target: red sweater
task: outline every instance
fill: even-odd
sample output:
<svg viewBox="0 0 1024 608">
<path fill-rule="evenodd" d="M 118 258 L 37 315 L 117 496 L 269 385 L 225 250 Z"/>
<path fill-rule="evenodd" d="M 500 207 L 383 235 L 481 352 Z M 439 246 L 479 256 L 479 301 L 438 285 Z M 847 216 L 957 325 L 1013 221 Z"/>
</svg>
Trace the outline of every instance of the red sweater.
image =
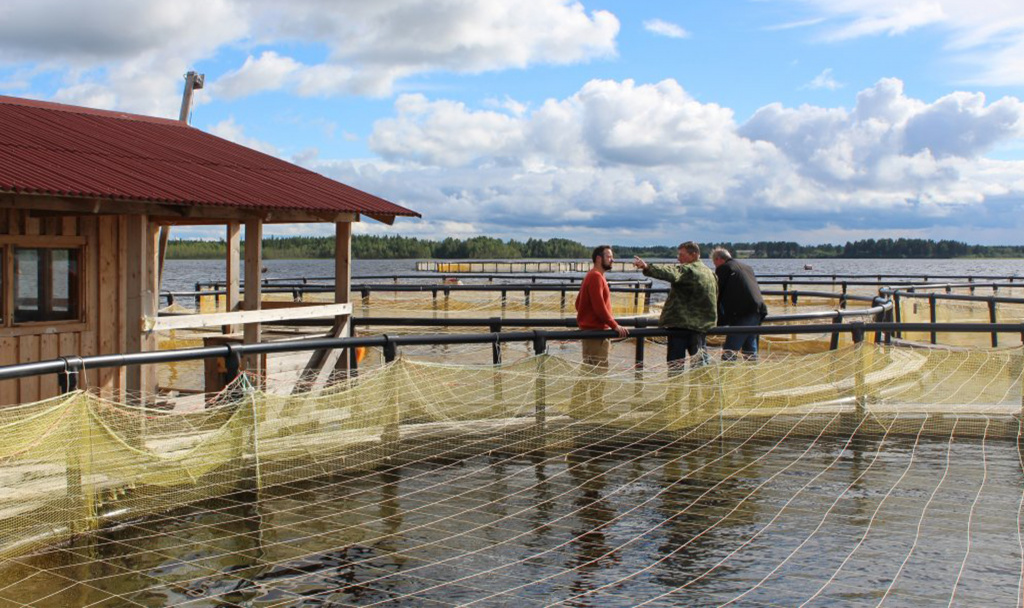
<svg viewBox="0 0 1024 608">
<path fill-rule="evenodd" d="M 609 287 L 604 275 L 593 268 L 585 277 L 575 302 L 575 307 L 577 311 L 577 320 L 579 329 L 615 329 L 618 325 L 615 321 L 612 314 Z"/>
</svg>

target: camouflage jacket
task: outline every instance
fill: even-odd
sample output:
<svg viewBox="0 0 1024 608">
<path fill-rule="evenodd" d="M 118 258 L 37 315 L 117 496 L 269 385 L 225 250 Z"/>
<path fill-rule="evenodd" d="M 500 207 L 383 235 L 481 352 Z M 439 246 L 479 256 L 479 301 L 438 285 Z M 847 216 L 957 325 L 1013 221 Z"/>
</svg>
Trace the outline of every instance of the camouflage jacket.
<svg viewBox="0 0 1024 608">
<path fill-rule="evenodd" d="M 651 264 L 643 271 L 644 275 L 670 283 L 670 291 L 660 316 L 659 325 L 663 327 L 686 329 L 704 332 L 716 326 L 717 318 L 717 280 L 714 272 L 698 259 L 690 264 Z"/>
</svg>

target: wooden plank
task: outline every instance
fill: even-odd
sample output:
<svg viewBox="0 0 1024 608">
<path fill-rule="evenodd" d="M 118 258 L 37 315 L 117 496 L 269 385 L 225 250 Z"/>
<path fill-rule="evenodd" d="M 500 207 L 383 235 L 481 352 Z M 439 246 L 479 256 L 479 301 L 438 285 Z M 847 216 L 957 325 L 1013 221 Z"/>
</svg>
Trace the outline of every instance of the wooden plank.
<svg viewBox="0 0 1024 608">
<path fill-rule="evenodd" d="M 61 218 L 61 230 L 60 232 L 61 236 L 78 236 L 79 225 L 77 217 L 71 216 Z"/>
<path fill-rule="evenodd" d="M 37 215 L 47 212 L 57 212 L 61 214 L 92 215 L 129 215 L 146 214 L 154 221 L 164 224 L 198 224 L 215 225 L 230 221 L 246 222 L 259 220 L 263 223 L 351 222 L 358 221 L 360 214 L 353 212 L 311 211 L 280 209 L 264 210 L 218 206 L 173 205 L 146 201 L 119 200 L 27 194 L 0 193 L 0 208 L 30 210 Z"/>
<path fill-rule="evenodd" d="M 144 216 L 143 220 L 145 227 L 145 241 L 143 245 L 147 248 L 144 255 L 145 263 L 144 290 L 142 294 L 141 313 L 139 320 L 138 332 L 141 336 L 141 351 L 146 352 L 158 350 L 158 343 L 156 335 L 144 333 L 142 324 L 146 318 L 155 318 L 159 307 L 159 291 L 162 274 L 161 244 L 164 234 L 159 225 L 149 222 Z M 146 395 L 155 396 L 158 382 L 156 365 L 150 365 L 142 367 L 141 372 L 142 389 Z"/>
<path fill-rule="evenodd" d="M 35 235 L 33 236 L 0 236 L 0 245 L 13 244 L 24 247 L 78 247 L 86 244 L 85 238 L 76 236 L 58 236 Z"/>
<path fill-rule="evenodd" d="M 98 304 L 96 332 L 98 354 L 106 354 L 118 352 L 120 314 L 118 310 L 119 278 L 117 218 L 101 217 L 98 221 L 98 239 L 96 243 L 98 262 L 97 272 Z M 97 384 L 107 396 L 114 387 L 114 370 L 110 368 L 97 370 Z"/>
<path fill-rule="evenodd" d="M 123 250 L 125 259 L 124 273 L 122 283 L 124 287 L 124 306 L 125 312 L 123 328 L 125 353 L 138 353 L 144 350 L 143 330 L 142 326 L 148 307 L 146 302 L 150 299 L 148 278 L 154 262 L 149 254 L 149 244 L 150 232 L 146 216 L 134 215 L 123 218 L 124 236 Z M 133 394 L 138 394 L 148 388 L 143 385 L 143 374 L 140 366 L 128 366 L 125 371 L 126 389 Z M 151 310 L 149 315 L 153 316 L 156 312 Z"/>
<path fill-rule="evenodd" d="M 117 339 L 117 352 L 124 352 L 128 351 L 127 340 L 127 326 L 128 320 L 127 297 L 128 253 L 128 222 L 129 216 L 123 215 L 117 218 L 118 250 L 117 280 L 118 302 Z M 115 386 L 118 391 L 117 400 L 124 400 L 124 392 L 127 380 L 126 371 L 124 367 L 115 369 Z M 101 278 L 106 286 L 106 280 Z"/>
<path fill-rule="evenodd" d="M 350 303 L 351 275 L 351 267 L 352 223 L 337 223 L 335 227 L 335 303 Z M 346 337 L 349 332 L 350 315 L 336 317 L 332 333 L 337 337 Z M 339 371 L 349 372 L 349 356 L 339 356 L 333 361 L 328 361 L 325 356 L 325 364 Z"/>
<path fill-rule="evenodd" d="M 7 337 L 15 337 L 27 335 L 57 335 L 69 332 L 79 332 L 87 330 L 87 324 L 76 321 L 64 321 L 26 324 L 9 327 L 0 328 L 0 336 Z"/>
<path fill-rule="evenodd" d="M 58 358 L 59 354 L 59 336 L 51 334 L 49 335 L 44 335 L 40 337 L 40 360 L 46 361 Z M 40 398 L 43 399 L 52 397 L 59 394 L 58 381 L 57 376 L 50 374 L 40 376 Z"/>
<path fill-rule="evenodd" d="M 98 220 L 93 217 L 82 217 L 79 223 L 80 234 L 93 246 L 85 248 L 83 264 L 84 271 L 82 275 L 85 281 L 83 288 L 83 302 L 86 324 L 86 328 L 79 336 L 78 351 L 81 356 L 90 356 L 99 354 L 98 333 L 97 329 L 99 325 L 99 252 L 100 244 Z M 95 371 L 91 376 L 87 373 L 82 375 L 79 379 L 80 386 L 84 388 L 97 385 Z"/>
<path fill-rule="evenodd" d="M 296 382 L 292 392 L 294 394 L 307 391 L 316 386 L 322 386 L 328 381 L 333 370 L 348 371 L 347 360 L 346 349 L 334 348 L 336 349 L 322 349 L 313 352 Z M 348 317 L 335 317 L 346 319 L 340 325 L 337 321 L 326 337 L 335 338 L 347 337 L 349 330 Z"/>
<path fill-rule="evenodd" d="M 79 333 L 64 333 L 58 335 L 59 345 L 58 356 L 65 357 L 70 357 L 81 356 L 79 346 L 81 334 Z"/>
<path fill-rule="evenodd" d="M 263 322 L 332 317 L 351 314 L 352 308 L 350 302 L 341 304 L 309 305 L 287 308 L 274 308 L 238 311 L 231 313 L 215 313 L 167 317 L 149 318 L 146 323 L 147 331 L 152 332 L 180 329 L 190 329 L 220 326 L 230 324 L 258 325 Z"/>
<path fill-rule="evenodd" d="M 18 363 L 17 357 L 18 347 L 18 340 L 10 337 L 0 338 L 0 365 L 12 365 Z M 16 380 L 9 380 L 5 381 L 0 381 L 0 405 L 12 405 L 20 403 L 19 396 L 19 382 Z"/>
<path fill-rule="evenodd" d="M 23 218 L 24 234 L 31 236 L 42 235 L 41 224 L 39 218 L 32 217 L 26 213 Z"/>
<path fill-rule="evenodd" d="M 59 236 L 60 234 L 61 225 L 59 217 L 46 217 L 41 219 L 41 233 L 45 235 L 54 236 Z"/>
<path fill-rule="evenodd" d="M 260 220 L 246 221 L 245 228 L 245 286 L 243 308 L 247 311 L 258 311 L 261 307 L 262 236 L 263 232 L 263 226 Z M 261 339 L 261 327 L 259 323 L 249 323 L 244 326 L 244 343 L 258 343 Z M 260 362 L 258 357 L 246 357 L 246 369 L 259 375 L 260 371 L 259 366 Z"/>
<path fill-rule="evenodd" d="M 8 218 L 7 235 L 15 236 L 23 234 L 23 230 L 21 228 L 21 220 L 22 212 L 17 209 L 11 209 L 8 214 Z"/>
<path fill-rule="evenodd" d="M 38 336 L 23 336 L 18 339 L 18 363 L 28 363 L 35 362 L 40 360 L 40 340 Z M 40 381 L 39 377 L 19 378 L 19 399 L 24 403 L 30 403 L 39 400 L 40 396 Z"/>
<path fill-rule="evenodd" d="M 241 225 L 236 222 L 229 222 L 226 228 L 226 312 L 232 312 L 238 310 L 240 301 L 240 294 L 239 290 L 240 276 Z M 225 334 L 237 333 L 242 328 L 232 325 L 227 325 L 221 330 Z"/>
<path fill-rule="evenodd" d="M 14 255 L 6 252 L 1 263 L 0 261 L 0 269 L 3 273 L 5 279 L 2 297 L 3 301 L 4 322 L 8 323 L 13 320 L 15 307 L 14 285 L 6 285 L 7 282 L 15 280 L 14 261 Z M 8 327 L 3 329 L 8 330 L 13 329 Z"/>
</svg>

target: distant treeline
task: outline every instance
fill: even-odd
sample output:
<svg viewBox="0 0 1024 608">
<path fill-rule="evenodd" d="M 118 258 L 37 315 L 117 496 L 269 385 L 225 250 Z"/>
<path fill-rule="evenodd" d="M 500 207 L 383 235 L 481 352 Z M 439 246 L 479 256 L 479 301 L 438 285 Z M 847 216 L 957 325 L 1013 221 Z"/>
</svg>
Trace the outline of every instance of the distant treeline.
<svg viewBox="0 0 1024 608">
<path fill-rule="evenodd" d="M 493 237 L 476 237 L 465 239 L 448 238 L 436 241 L 408 237 L 355 235 L 352 243 L 353 257 L 359 259 L 510 259 L 529 258 L 552 259 L 587 259 L 593 247 L 573 241 L 559 238 L 544 240 L 536 239 L 503 241 Z M 1024 257 L 1024 246 L 983 246 L 948 240 L 904 239 L 859 240 L 841 245 L 800 245 L 794 242 L 772 241 L 725 243 L 700 243 L 703 256 L 716 246 L 723 246 L 741 258 L 886 258 Z M 264 259 L 328 259 L 334 257 L 334 237 L 269 237 L 262 242 Z M 179 240 L 169 241 L 167 256 L 171 259 L 211 259 L 224 257 L 226 249 L 225 241 Z M 637 246 L 613 245 L 617 259 L 622 260 L 637 255 L 654 258 L 675 258 L 677 244 L 659 246 Z"/>
</svg>

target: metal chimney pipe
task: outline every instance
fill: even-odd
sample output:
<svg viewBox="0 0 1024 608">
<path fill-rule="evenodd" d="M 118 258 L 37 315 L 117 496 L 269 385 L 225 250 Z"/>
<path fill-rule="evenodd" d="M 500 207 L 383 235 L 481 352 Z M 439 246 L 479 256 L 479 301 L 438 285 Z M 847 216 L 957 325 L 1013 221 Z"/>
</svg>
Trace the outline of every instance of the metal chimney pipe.
<svg viewBox="0 0 1024 608">
<path fill-rule="evenodd" d="M 194 90 L 198 90 L 203 88 L 205 76 L 204 74 L 198 74 L 194 71 L 189 71 L 185 76 L 186 83 L 184 89 L 179 118 L 179 121 L 188 124 L 188 119 L 191 107 Z"/>
</svg>

